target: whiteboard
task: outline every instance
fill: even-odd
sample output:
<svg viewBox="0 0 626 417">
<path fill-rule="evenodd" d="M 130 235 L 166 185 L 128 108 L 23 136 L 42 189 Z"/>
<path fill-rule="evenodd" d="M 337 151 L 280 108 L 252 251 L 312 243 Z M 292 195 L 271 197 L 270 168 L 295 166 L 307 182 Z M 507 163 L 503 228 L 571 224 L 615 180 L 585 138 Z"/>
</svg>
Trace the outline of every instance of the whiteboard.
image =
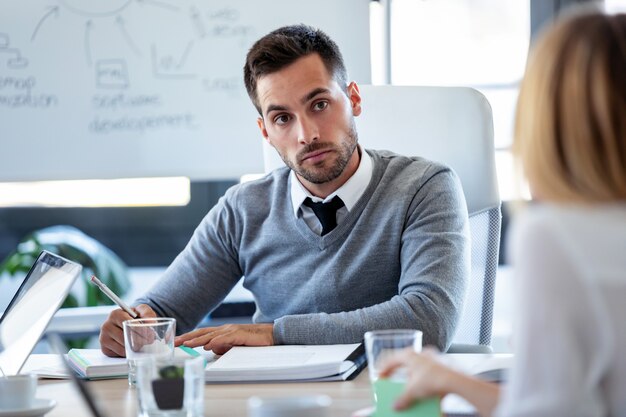
<svg viewBox="0 0 626 417">
<path fill-rule="evenodd" d="M 257 114 L 245 91 L 242 74 L 246 53 L 254 41 L 277 27 L 289 24 L 304 23 L 321 28 L 337 42 L 344 55 L 350 79 L 370 84 L 369 0 L 265 0 L 27 0 L 0 0 L 0 181 L 177 176 L 186 176 L 194 180 L 236 178 L 245 173 L 263 172 L 262 139 L 256 123 Z"/>
</svg>

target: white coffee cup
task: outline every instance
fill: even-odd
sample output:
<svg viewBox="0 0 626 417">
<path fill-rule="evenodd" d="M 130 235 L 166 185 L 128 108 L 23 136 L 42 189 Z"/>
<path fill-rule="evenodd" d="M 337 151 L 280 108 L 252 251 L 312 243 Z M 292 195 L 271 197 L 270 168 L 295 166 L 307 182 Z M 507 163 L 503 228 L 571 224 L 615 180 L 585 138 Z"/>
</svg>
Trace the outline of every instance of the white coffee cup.
<svg viewBox="0 0 626 417">
<path fill-rule="evenodd" d="M 25 375 L 0 376 L 0 410 L 22 410 L 31 408 L 34 402 L 37 386 L 37 376 L 32 374 L 23 374 Z"/>
<path fill-rule="evenodd" d="M 331 398 L 325 395 L 315 395 L 313 396 L 283 397 L 266 398 L 256 397 L 251 397 L 248 401 L 248 417 L 328 417 L 330 414 L 330 406 L 332 402 Z"/>
</svg>

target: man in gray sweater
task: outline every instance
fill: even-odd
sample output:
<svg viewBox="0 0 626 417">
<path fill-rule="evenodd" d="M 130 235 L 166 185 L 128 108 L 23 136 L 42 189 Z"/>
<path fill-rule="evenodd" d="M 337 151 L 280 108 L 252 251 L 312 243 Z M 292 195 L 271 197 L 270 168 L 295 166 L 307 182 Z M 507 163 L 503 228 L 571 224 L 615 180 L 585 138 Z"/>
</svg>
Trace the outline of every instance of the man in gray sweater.
<svg viewBox="0 0 626 417">
<path fill-rule="evenodd" d="M 384 151 L 365 150 L 358 145 L 354 117 L 361 113 L 361 99 L 357 83 L 349 82 L 338 46 L 321 31 L 302 25 L 280 28 L 257 41 L 249 51 L 244 69 L 246 88 L 259 113 L 258 124 L 264 138 L 274 147 L 288 167 L 278 169 L 261 179 L 232 187 L 202 221 L 188 244 L 151 291 L 138 301 L 135 309 L 141 317 L 161 316 L 176 317 L 179 333 L 176 343 L 193 347 L 202 346 L 221 354 L 236 345 L 312 344 L 353 343 L 361 340 L 365 331 L 377 329 L 406 328 L 423 330 L 423 342 L 446 350 L 450 343 L 462 308 L 470 267 L 467 209 L 458 178 L 448 167 L 416 157 L 409 158 Z M 243 275 L 245 285 L 254 295 L 257 308 L 252 323 L 192 329 L 218 305 Z M 124 357 L 122 322 L 131 318 L 126 312 L 116 309 L 102 326 L 100 340 L 104 354 Z"/>
</svg>

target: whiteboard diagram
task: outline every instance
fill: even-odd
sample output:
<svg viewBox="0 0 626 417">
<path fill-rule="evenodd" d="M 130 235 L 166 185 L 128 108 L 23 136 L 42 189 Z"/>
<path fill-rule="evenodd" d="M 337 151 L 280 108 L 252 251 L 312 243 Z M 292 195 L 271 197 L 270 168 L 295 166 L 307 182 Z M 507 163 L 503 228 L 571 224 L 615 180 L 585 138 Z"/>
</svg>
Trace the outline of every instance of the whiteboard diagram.
<svg viewBox="0 0 626 417">
<path fill-rule="evenodd" d="M 286 0 L 263 2 L 255 0 L 182 1 L 164 0 L 32 0 L 27 2 L 0 0 L 0 145 L 16 157 L 0 165 L 0 181 L 85 178 L 108 178 L 183 175 L 195 179 L 235 178 L 245 173 L 262 171 L 262 140 L 256 125 L 256 113 L 247 96 L 243 83 L 242 69 L 246 53 L 255 40 L 277 27 L 288 24 L 304 23 L 324 29 L 342 48 L 350 75 L 360 83 L 370 83 L 368 0 L 306 2 Z"/>
</svg>

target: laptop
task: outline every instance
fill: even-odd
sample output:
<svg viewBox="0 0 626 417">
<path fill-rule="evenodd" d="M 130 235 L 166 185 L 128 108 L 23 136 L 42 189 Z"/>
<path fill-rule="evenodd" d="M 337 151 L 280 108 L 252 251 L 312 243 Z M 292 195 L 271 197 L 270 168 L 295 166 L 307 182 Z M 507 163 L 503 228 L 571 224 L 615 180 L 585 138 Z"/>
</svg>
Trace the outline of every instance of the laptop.
<svg viewBox="0 0 626 417">
<path fill-rule="evenodd" d="M 42 251 L 36 260 L 8 305 L 0 320 L 0 368 L 5 375 L 17 375 L 46 329 L 51 319 L 63 302 L 80 273 L 82 269 L 81 265 L 46 251 Z"/>
<path fill-rule="evenodd" d="M 49 333 L 46 338 L 53 352 L 59 354 L 64 367 L 67 373 L 78 391 L 89 409 L 93 417 L 105 417 L 106 415 L 99 407 L 96 402 L 93 395 L 87 386 L 87 382 L 79 377 L 78 376 L 69 363 L 66 354 L 69 350 L 66 344 L 58 333 Z"/>
</svg>

